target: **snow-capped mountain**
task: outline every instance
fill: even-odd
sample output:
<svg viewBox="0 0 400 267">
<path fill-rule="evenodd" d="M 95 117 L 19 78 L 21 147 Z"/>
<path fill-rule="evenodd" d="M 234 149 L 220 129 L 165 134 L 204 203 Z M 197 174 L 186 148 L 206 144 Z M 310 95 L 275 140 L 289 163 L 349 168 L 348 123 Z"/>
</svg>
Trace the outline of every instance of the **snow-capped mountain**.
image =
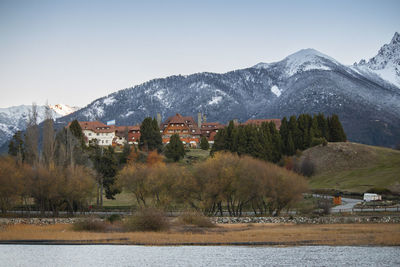
<svg viewBox="0 0 400 267">
<path fill-rule="evenodd" d="M 78 110 L 80 108 L 78 107 L 72 107 L 68 105 L 62 104 L 56 104 L 54 105 L 49 105 L 50 107 L 54 112 L 54 117 L 57 118 L 68 115 Z"/>
<path fill-rule="evenodd" d="M 6 108 L 0 108 L 0 145 L 7 141 L 16 132 L 20 130 L 25 130 L 31 108 L 31 106 L 27 105 L 23 105 Z M 54 119 L 56 119 L 70 114 L 80 109 L 76 107 L 71 107 L 67 105 L 61 104 L 57 104 L 55 105 L 49 105 L 52 111 L 52 115 Z M 38 112 L 38 123 L 43 121 L 45 117 L 46 106 L 37 106 Z"/>
<path fill-rule="evenodd" d="M 400 88 L 400 34 L 396 32 L 389 44 L 385 44 L 379 51 L 377 55 L 369 60 L 368 62 L 364 59 L 359 62 L 354 64 L 353 69 L 360 72 L 364 75 L 369 76 L 372 78 L 376 78 L 376 76 L 395 85 Z"/>
<path fill-rule="evenodd" d="M 335 113 L 339 115 L 349 140 L 367 144 L 393 147 L 400 142 L 400 85 L 384 76 L 380 76 L 379 71 L 390 69 L 398 70 L 400 42 L 397 32 L 390 43 L 383 46 L 374 60 L 351 66 L 344 65 L 332 58 L 313 49 L 301 50 L 277 62 L 269 63 L 260 63 L 252 67 L 220 74 L 204 72 L 185 76 L 180 75 L 151 80 L 143 84 L 122 90 L 96 100 L 74 113 L 57 119 L 57 126 L 65 125 L 73 119 L 84 120 L 99 120 L 104 122 L 115 119 L 117 125 L 131 125 L 139 123 L 147 116 L 154 117 L 159 111 L 163 118 L 179 113 L 196 117 L 197 112 L 205 114 L 208 121 L 217 121 L 225 123 L 233 119 L 244 121 L 250 118 L 277 118 L 304 113 L 315 113 L 322 112 L 328 115 Z"/>
<path fill-rule="evenodd" d="M 360 63 L 355 66 L 347 66 L 324 54 L 312 49 L 305 49 L 291 55 L 278 62 L 270 63 L 260 63 L 252 67 L 222 74 L 208 73 L 201 73 L 185 76 L 173 76 L 162 79 L 155 79 L 134 87 L 122 90 L 96 100 L 72 115 L 60 118 L 58 122 L 64 124 L 73 119 L 106 121 L 115 119 L 119 125 L 140 123 L 146 116 L 155 116 L 159 111 L 164 119 L 178 112 L 182 114 L 196 116 L 197 112 L 203 112 L 209 121 L 218 121 L 224 123 L 234 118 L 244 121 L 250 118 L 278 118 L 303 113 L 315 113 L 322 112 L 328 115 L 334 113 L 339 115 L 350 140 L 373 145 L 393 146 L 400 141 L 400 88 L 393 81 L 388 81 L 374 73 L 379 66 L 380 70 L 395 67 L 398 62 L 398 53 L 400 44 L 397 32 L 389 45 L 384 45 L 376 57 L 364 65 L 372 71 L 363 71 Z"/>
<path fill-rule="evenodd" d="M 296 74 L 307 71 L 314 70 L 332 70 L 332 65 L 341 65 L 336 60 L 314 49 L 308 48 L 310 49 L 303 49 L 287 57 L 281 61 L 274 63 L 259 63 L 252 68 L 259 68 L 268 69 L 277 68 L 286 70 L 282 74 L 280 78 L 282 79 L 286 79 Z"/>
</svg>

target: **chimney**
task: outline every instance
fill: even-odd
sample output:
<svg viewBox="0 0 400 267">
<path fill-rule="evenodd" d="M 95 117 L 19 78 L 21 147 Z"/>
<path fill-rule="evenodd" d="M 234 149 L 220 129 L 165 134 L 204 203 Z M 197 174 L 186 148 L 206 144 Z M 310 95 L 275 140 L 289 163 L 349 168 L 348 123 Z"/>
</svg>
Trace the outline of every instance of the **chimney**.
<svg viewBox="0 0 400 267">
<path fill-rule="evenodd" d="M 202 115 L 199 111 L 198 116 L 198 128 L 201 128 L 202 120 Z"/>
<path fill-rule="evenodd" d="M 203 123 L 206 123 L 207 122 L 205 113 L 203 116 Z"/>
<path fill-rule="evenodd" d="M 157 113 L 157 121 L 159 127 L 161 124 L 161 114 L 159 113 Z"/>
</svg>

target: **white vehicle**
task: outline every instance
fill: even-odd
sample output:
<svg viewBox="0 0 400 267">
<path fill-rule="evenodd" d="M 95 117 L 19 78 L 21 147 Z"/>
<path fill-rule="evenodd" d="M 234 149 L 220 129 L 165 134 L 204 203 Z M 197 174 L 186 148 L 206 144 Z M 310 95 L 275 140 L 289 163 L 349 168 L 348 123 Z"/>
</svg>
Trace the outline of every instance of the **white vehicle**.
<svg viewBox="0 0 400 267">
<path fill-rule="evenodd" d="M 364 193 L 363 200 L 367 202 L 371 201 L 375 201 L 382 200 L 382 199 L 381 195 L 379 195 L 375 193 Z"/>
</svg>

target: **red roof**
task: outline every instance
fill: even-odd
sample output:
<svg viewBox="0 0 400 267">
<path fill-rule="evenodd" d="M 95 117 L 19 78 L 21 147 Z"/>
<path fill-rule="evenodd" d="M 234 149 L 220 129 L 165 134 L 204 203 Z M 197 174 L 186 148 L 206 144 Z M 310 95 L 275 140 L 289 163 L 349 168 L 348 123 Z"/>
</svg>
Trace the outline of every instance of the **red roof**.
<svg viewBox="0 0 400 267">
<path fill-rule="evenodd" d="M 185 123 L 197 126 L 197 124 L 194 120 L 193 117 L 189 116 L 182 116 L 182 115 L 178 113 L 174 116 L 170 117 L 163 123 L 162 124 L 164 127 L 171 123 L 181 123 L 179 124 Z"/>
<path fill-rule="evenodd" d="M 97 133 L 110 133 L 115 131 L 115 126 L 113 125 L 106 125 L 103 123 L 99 121 L 80 121 L 78 122 L 83 131 L 84 130 L 90 130 Z M 71 122 L 70 122 L 67 127 L 71 126 Z"/>
<path fill-rule="evenodd" d="M 140 125 L 137 125 L 133 126 L 119 126 L 115 127 L 116 135 L 120 137 L 125 137 L 125 131 L 128 130 L 128 136 L 133 135 L 137 136 L 138 134 L 140 137 Z"/>
</svg>

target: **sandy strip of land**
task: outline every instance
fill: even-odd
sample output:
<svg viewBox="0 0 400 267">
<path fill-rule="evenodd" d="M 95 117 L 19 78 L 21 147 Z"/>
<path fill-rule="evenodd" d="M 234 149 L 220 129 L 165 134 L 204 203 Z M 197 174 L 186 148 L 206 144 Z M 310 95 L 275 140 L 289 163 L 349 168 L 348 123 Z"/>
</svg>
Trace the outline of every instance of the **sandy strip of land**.
<svg viewBox="0 0 400 267">
<path fill-rule="evenodd" d="M 172 229 L 166 232 L 108 232 L 104 233 L 78 232 L 73 231 L 71 225 L 67 224 L 44 225 L 46 226 L 17 224 L 0 227 L 0 242 L 22 240 L 40 240 L 65 242 L 70 244 L 79 243 L 107 243 L 153 245 L 247 245 L 361 245 L 400 246 L 400 224 L 345 224 L 305 225 L 283 224 L 249 224 L 219 225 L 215 228 L 203 229 L 194 228 L 188 231 Z"/>
</svg>

